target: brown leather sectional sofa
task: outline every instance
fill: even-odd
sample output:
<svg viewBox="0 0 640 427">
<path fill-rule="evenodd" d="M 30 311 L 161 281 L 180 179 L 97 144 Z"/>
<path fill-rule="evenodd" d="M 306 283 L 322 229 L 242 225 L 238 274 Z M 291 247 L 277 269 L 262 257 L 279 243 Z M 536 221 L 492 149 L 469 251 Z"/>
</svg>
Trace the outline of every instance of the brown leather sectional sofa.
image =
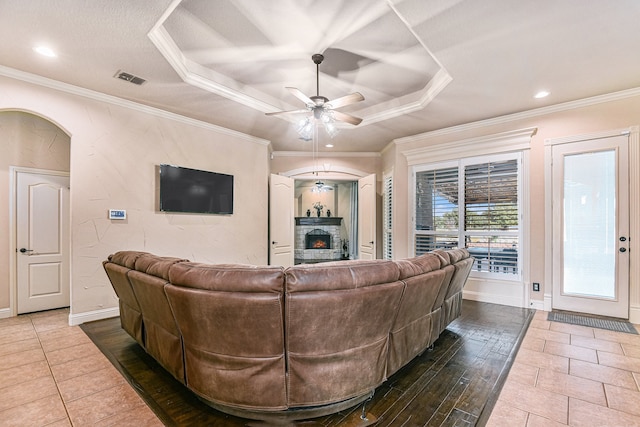
<svg viewBox="0 0 640 427">
<path fill-rule="evenodd" d="M 121 325 L 141 346 L 178 380 L 211 406 L 231 414 L 254 419 L 305 419 L 336 412 L 363 402 L 388 377 L 430 346 L 451 321 L 460 315 L 463 288 L 474 260 L 465 249 L 452 249 L 403 260 L 343 261 L 290 267 L 200 264 L 176 258 L 162 257 L 143 252 L 125 251 L 113 253 L 103 265 L 119 299 Z"/>
</svg>

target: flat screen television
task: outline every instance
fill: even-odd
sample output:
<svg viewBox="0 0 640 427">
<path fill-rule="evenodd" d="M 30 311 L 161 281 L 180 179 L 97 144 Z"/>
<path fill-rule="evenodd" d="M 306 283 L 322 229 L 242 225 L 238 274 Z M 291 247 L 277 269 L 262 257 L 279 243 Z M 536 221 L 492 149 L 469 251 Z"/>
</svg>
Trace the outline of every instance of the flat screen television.
<svg viewBox="0 0 640 427">
<path fill-rule="evenodd" d="M 234 179 L 233 175 L 193 169 L 171 165 L 160 164 L 159 195 L 159 211 L 172 212 L 198 213 L 213 214 L 233 214 L 233 201 Z"/>
</svg>

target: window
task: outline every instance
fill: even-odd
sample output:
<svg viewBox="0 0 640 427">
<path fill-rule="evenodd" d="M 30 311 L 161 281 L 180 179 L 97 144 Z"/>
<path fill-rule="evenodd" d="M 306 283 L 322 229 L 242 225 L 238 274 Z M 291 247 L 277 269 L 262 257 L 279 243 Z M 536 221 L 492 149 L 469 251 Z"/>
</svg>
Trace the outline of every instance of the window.
<svg viewBox="0 0 640 427">
<path fill-rule="evenodd" d="M 415 207 L 414 252 L 418 255 L 437 249 L 466 247 L 476 259 L 473 271 L 519 277 L 520 273 L 518 251 L 520 239 L 520 205 L 519 201 L 520 185 L 519 172 L 520 154 L 509 154 L 488 157 L 464 159 L 448 163 L 415 168 Z"/>
<path fill-rule="evenodd" d="M 392 197 L 393 181 L 392 174 L 385 174 L 383 177 L 383 259 L 393 259 L 392 244 Z"/>
</svg>

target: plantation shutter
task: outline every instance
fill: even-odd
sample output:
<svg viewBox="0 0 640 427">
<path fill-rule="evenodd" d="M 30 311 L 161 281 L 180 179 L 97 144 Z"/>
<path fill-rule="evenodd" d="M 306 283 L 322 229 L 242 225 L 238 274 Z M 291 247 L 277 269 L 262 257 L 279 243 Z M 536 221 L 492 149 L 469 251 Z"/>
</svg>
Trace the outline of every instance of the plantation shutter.
<svg viewBox="0 0 640 427">
<path fill-rule="evenodd" d="M 517 190 L 518 186 L 517 161 L 514 159 L 509 161 L 485 163 L 466 166 L 465 171 L 465 227 L 466 231 L 477 230 L 518 230 L 518 205 Z"/>
<path fill-rule="evenodd" d="M 392 203 L 393 197 L 392 193 L 393 189 L 393 179 L 391 173 L 383 177 L 383 230 L 383 259 L 393 259 L 392 244 Z"/>
<path fill-rule="evenodd" d="M 433 170 L 416 173 L 416 194 L 415 225 L 416 231 L 415 254 L 419 255 L 440 248 L 457 247 L 459 217 L 458 200 L 459 175 L 457 166 L 453 167 Z"/>
<path fill-rule="evenodd" d="M 473 270 L 481 272 L 519 275 L 520 204 L 519 199 L 520 174 L 519 167 L 521 158 L 517 153 L 489 157 L 460 159 L 454 163 L 443 164 L 432 169 L 418 169 L 415 173 L 414 252 L 416 256 L 438 249 L 466 247 L 475 259 Z"/>
<path fill-rule="evenodd" d="M 518 274 L 518 248 L 519 222 L 518 199 L 518 162 L 516 158 L 504 161 L 488 162 L 465 166 L 465 187 L 464 191 L 465 205 L 465 239 L 467 248 L 476 259 L 473 270 L 497 273 Z"/>
</svg>

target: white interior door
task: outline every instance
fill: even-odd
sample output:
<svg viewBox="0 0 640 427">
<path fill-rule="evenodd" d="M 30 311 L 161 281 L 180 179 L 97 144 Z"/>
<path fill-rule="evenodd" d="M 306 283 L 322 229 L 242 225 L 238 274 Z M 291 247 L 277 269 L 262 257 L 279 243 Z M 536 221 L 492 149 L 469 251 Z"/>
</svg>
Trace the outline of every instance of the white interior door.
<svg viewBox="0 0 640 427">
<path fill-rule="evenodd" d="M 25 313 L 69 306 L 70 293 L 69 217 L 69 176 L 65 176 L 22 172 L 16 172 L 16 235 L 17 263 L 16 267 L 17 277 L 17 313 Z"/>
<path fill-rule="evenodd" d="M 376 174 L 371 174 L 358 180 L 358 237 L 359 259 L 376 259 Z"/>
<path fill-rule="evenodd" d="M 623 135 L 557 145 L 552 147 L 553 237 L 553 308 L 621 318 L 629 318 L 629 213 L 628 190 L 628 136 Z"/>
<path fill-rule="evenodd" d="M 280 265 L 286 267 L 294 265 L 294 246 L 295 242 L 294 233 L 295 229 L 294 206 L 294 199 L 295 195 L 294 180 L 288 177 L 272 174 L 270 177 L 270 196 L 269 219 L 270 251 L 269 261 L 271 265 Z"/>
</svg>

